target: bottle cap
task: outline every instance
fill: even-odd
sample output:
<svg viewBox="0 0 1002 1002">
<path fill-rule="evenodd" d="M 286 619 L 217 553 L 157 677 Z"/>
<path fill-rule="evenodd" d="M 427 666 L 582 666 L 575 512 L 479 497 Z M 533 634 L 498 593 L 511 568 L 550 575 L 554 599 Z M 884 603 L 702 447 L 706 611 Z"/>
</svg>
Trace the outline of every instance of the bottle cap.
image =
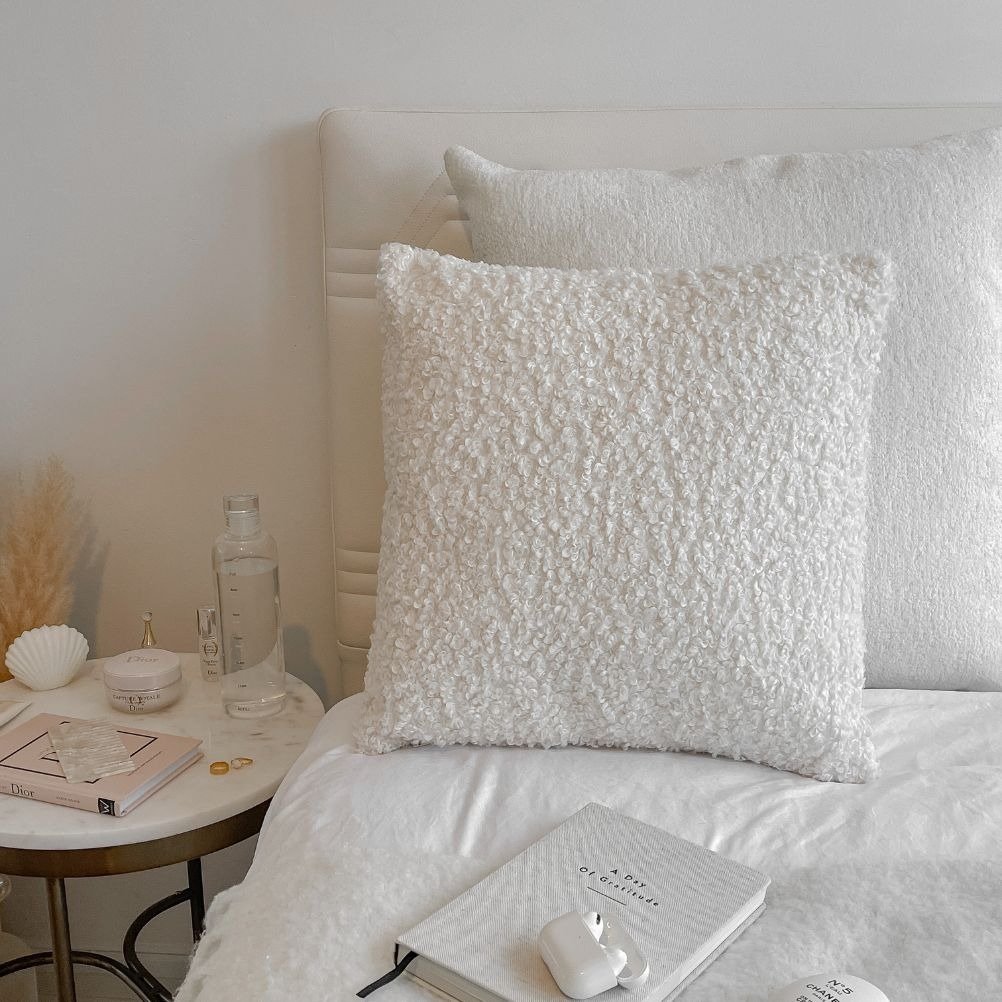
<svg viewBox="0 0 1002 1002">
<path fill-rule="evenodd" d="M 200 639 L 206 639 L 218 635 L 218 615 L 216 607 L 201 607 L 197 609 L 197 634 Z"/>
<path fill-rule="evenodd" d="M 254 535 L 260 529 L 259 500 L 258 495 L 253 493 L 243 493 L 223 496 L 223 508 L 227 530 L 235 535 L 245 537 Z"/>
<path fill-rule="evenodd" d="M 223 501 L 223 509 L 225 514 L 255 514 L 259 513 L 259 495 L 252 493 L 240 493 L 242 494 L 225 495 Z"/>
</svg>

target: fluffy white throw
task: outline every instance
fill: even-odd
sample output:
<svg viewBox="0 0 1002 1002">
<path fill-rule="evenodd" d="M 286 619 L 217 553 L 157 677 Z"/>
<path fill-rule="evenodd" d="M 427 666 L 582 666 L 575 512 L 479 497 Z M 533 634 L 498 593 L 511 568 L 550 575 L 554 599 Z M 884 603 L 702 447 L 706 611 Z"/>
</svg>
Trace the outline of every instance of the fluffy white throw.
<svg viewBox="0 0 1002 1002">
<path fill-rule="evenodd" d="M 846 970 L 880 985 L 894 1002 L 962 1002 L 997 998 L 1002 976 L 1002 837 L 1002 695 L 868 690 L 864 697 L 884 771 L 880 779 L 863 785 L 823 784 L 761 766 L 698 755 L 593 749 L 411 748 L 380 756 L 359 755 L 349 739 L 360 708 L 359 696 L 340 703 L 321 724 L 309 749 L 277 795 L 245 883 L 217 896 L 208 913 L 207 930 L 177 1002 L 343 1002 L 391 966 L 394 938 L 590 801 L 599 801 L 755 867 L 773 877 L 766 914 L 689 989 L 682 1002 L 763 1002 L 769 989 L 828 967 Z M 431 997 L 413 984 L 401 983 L 372 998 L 374 1002 L 420 1002 Z"/>
<path fill-rule="evenodd" d="M 1002 977 L 1002 865 L 985 863 L 906 861 L 880 864 L 840 863 L 776 875 L 768 893 L 768 906 L 762 916 L 679 997 L 679 1002 L 765 1002 L 770 991 L 797 978 L 826 970 L 856 974 L 881 987 L 892 1001 L 959 1002 L 993 998 Z M 230 890 L 217 898 L 209 918 L 209 930 L 199 948 L 199 976 L 193 977 L 176 1002 L 333 1002 L 350 999 L 359 988 L 392 966 L 393 940 L 387 930 L 406 930 L 490 870 L 481 862 L 411 854 L 371 854 L 356 849 L 347 853 L 324 852 L 298 859 L 298 865 L 256 874 L 254 896 Z M 373 996 L 379 1002 L 427 1002 L 432 996 L 405 977 Z M 283 909 L 289 918 L 285 926 L 264 925 L 273 939 L 261 936 L 260 911 Z M 239 937 L 220 952 L 222 928 Z M 203 978 L 212 978 L 212 994 L 202 994 Z"/>
</svg>

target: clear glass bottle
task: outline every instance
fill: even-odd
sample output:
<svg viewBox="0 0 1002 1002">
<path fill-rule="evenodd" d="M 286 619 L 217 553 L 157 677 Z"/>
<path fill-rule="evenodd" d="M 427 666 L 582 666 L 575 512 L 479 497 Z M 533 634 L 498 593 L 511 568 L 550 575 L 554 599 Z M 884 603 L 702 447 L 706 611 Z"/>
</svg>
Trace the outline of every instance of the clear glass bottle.
<svg viewBox="0 0 1002 1002">
<path fill-rule="evenodd" d="M 213 567 L 216 579 L 221 647 L 221 692 L 225 710 L 233 717 L 263 717 L 282 711 L 285 700 L 285 676 L 279 589 L 277 544 L 261 525 L 258 497 L 255 493 L 225 496 L 223 505 L 227 530 L 217 538 L 213 550 Z"/>
</svg>

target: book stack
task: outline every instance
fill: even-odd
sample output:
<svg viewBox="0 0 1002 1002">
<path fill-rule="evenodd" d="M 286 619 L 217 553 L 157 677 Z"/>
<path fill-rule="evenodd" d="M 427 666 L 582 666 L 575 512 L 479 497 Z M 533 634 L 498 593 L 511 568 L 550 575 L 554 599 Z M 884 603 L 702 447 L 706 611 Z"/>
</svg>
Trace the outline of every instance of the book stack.
<svg viewBox="0 0 1002 1002">
<path fill-rule="evenodd" d="M 49 736 L 49 729 L 74 718 L 51 714 L 38 714 L 0 738 L 0 793 L 120 817 L 126 814 L 201 757 L 200 740 L 152 731 L 126 724 L 116 728 L 136 767 L 132 773 L 104 777 L 90 782 L 70 783 L 65 777 Z"/>
</svg>

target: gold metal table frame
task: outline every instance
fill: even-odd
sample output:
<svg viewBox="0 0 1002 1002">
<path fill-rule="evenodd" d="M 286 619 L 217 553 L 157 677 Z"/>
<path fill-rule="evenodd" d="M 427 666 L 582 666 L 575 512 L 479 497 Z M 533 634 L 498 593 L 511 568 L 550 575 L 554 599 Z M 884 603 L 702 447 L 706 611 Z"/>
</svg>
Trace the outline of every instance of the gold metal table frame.
<svg viewBox="0 0 1002 1002">
<path fill-rule="evenodd" d="M 49 850 L 0 847 L 0 871 L 19 876 L 43 877 L 46 881 L 52 950 L 35 953 L 0 964 L 0 977 L 52 963 L 55 968 L 59 1002 L 76 1002 L 74 963 L 98 968 L 115 975 L 145 1002 L 169 1002 L 173 995 L 140 962 L 136 946 L 140 932 L 153 918 L 172 907 L 188 901 L 191 914 L 193 943 L 201 936 L 205 911 L 200 858 L 246 839 L 258 833 L 270 803 L 269 799 L 236 815 L 188 832 L 146 841 L 113 846 L 59 850 Z M 181 862 L 187 863 L 188 886 L 145 909 L 128 928 L 123 945 L 124 963 L 105 955 L 72 950 L 64 879 L 139 872 Z"/>
</svg>

